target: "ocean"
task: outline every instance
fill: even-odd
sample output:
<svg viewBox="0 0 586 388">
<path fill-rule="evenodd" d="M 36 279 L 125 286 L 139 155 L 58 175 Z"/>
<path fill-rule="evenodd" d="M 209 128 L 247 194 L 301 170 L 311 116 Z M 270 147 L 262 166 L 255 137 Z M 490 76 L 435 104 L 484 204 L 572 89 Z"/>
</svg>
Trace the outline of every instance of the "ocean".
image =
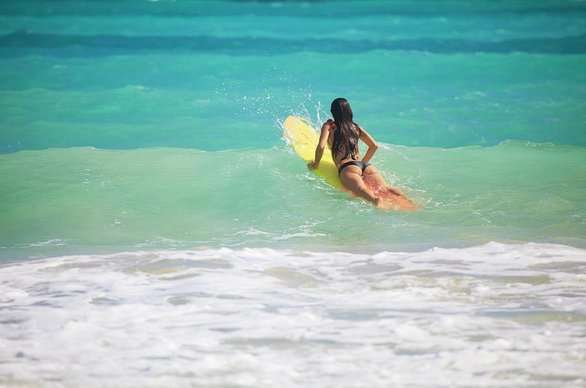
<svg viewBox="0 0 586 388">
<path fill-rule="evenodd" d="M 0 2 L 0 387 L 584 387 L 586 383 L 586 36 L 586 4 L 582 1 L 461 1 L 120 1 L 29 0 Z M 356 119 L 381 145 L 372 161 L 387 179 L 423 206 L 418 212 L 384 212 L 332 188 L 307 169 L 282 137 L 282 123 L 288 115 L 302 116 L 317 128 L 330 116 L 329 103 L 336 97 L 348 98 Z"/>
</svg>

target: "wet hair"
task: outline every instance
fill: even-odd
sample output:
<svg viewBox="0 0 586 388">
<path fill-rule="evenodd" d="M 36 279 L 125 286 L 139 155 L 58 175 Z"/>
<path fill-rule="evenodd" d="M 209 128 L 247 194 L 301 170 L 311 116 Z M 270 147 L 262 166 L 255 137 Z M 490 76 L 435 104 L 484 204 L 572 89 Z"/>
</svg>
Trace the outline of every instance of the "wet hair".
<svg viewBox="0 0 586 388">
<path fill-rule="evenodd" d="M 360 129 L 358 125 L 353 122 L 353 114 L 349 102 L 344 98 L 335 98 L 331 104 L 331 110 L 336 126 L 334 133 L 332 147 L 332 154 L 335 160 L 337 155 L 341 155 L 342 159 L 350 156 L 353 160 L 358 152 L 358 142 L 360 134 Z"/>
</svg>

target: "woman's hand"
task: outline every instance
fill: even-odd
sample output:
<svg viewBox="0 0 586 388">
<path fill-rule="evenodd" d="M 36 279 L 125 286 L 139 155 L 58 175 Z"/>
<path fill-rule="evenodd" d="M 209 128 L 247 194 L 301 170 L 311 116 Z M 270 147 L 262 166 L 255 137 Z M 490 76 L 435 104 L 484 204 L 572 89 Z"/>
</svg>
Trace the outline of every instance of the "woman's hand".
<svg viewBox="0 0 586 388">
<path fill-rule="evenodd" d="M 362 128 L 360 128 L 360 139 L 366 143 L 368 147 L 367 151 L 362 160 L 363 162 L 368 163 L 378 148 L 378 144 L 376 142 L 368 132 Z"/>
<path fill-rule="evenodd" d="M 308 167 L 310 170 L 314 170 L 318 168 L 319 164 L 316 164 L 315 161 L 311 161 L 313 162 L 308 163 Z"/>
</svg>

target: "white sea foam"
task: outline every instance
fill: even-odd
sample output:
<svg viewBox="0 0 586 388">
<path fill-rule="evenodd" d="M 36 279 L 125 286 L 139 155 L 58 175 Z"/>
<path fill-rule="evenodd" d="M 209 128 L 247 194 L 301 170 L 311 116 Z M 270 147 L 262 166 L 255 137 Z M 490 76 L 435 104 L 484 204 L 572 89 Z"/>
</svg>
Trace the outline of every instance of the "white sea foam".
<svg viewBox="0 0 586 388">
<path fill-rule="evenodd" d="M 586 251 L 564 246 L 543 244 L 508 245 L 493 243 L 465 249 L 433 249 L 422 252 L 382 252 L 375 254 L 282 251 L 270 249 L 212 249 L 188 251 L 149 251 L 61 257 L 0 266 L 0 386 L 61 386 L 70 387 L 115 386 L 370 387 L 442 387 L 446 386 L 581 387 L 586 383 Z"/>
</svg>

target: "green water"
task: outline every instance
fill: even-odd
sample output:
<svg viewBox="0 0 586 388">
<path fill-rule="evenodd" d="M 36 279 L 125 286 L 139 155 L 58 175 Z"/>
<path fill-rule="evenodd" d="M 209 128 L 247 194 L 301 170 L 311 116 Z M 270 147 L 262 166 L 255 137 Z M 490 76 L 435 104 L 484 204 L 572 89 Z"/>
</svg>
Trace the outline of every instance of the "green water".
<svg viewBox="0 0 586 388">
<path fill-rule="evenodd" d="M 584 166 L 586 151 L 583 147 L 545 145 L 517 142 L 507 142 L 494 147 L 471 147 L 448 149 L 386 146 L 377 153 L 376 163 L 391 182 L 403 188 L 425 207 L 422 211 L 410 214 L 384 213 L 332 189 L 312 175 L 285 145 L 266 149 L 211 152 L 162 148 L 137 150 L 101 150 L 84 148 L 26 151 L 0 156 L 0 173 L 3 177 L 1 218 L 4 249 L 12 253 L 20 248 L 28 253 L 74 250 L 89 246 L 105 250 L 121 247 L 146 247 L 255 246 L 321 248 L 349 250 L 394 248 L 411 249 L 440 245 L 457 246 L 483 243 L 492 240 L 554 242 L 586 247 L 586 173 Z"/>
</svg>

